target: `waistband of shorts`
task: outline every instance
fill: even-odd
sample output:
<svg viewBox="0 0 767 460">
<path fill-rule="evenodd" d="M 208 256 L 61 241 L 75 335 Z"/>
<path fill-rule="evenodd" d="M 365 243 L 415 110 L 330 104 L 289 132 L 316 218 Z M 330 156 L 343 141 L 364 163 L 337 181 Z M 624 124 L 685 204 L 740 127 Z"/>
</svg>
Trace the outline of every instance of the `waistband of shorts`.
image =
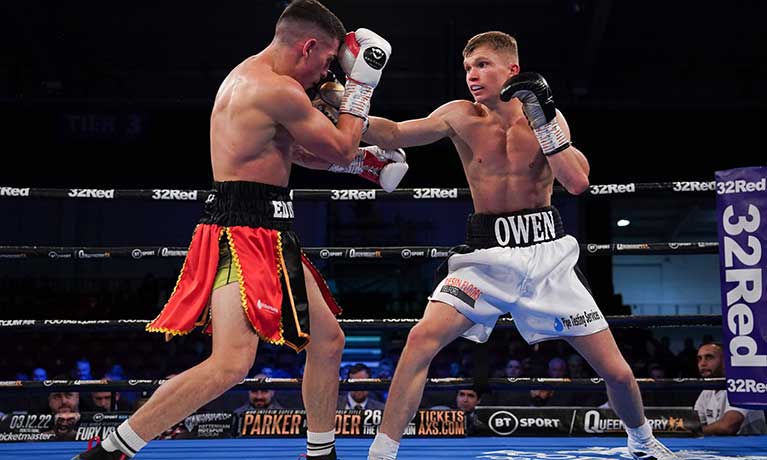
<svg viewBox="0 0 767 460">
<path fill-rule="evenodd" d="M 471 214 L 467 220 L 466 244 L 472 248 L 477 249 L 496 247 L 526 247 L 558 239 L 566 236 L 560 214 L 554 206 L 548 206 L 539 208 L 524 209 L 516 212 L 501 214 Z"/>
<path fill-rule="evenodd" d="M 269 228 L 282 231 L 292 230 L 294 214 L 291 196 L 288 188 L 255 182 L 243 181 L 213 182 L 214 193 L 210 195 L 204 206 L 201 223 L 214 224 L 224 226 L 243 226 Z"/>
</svg>

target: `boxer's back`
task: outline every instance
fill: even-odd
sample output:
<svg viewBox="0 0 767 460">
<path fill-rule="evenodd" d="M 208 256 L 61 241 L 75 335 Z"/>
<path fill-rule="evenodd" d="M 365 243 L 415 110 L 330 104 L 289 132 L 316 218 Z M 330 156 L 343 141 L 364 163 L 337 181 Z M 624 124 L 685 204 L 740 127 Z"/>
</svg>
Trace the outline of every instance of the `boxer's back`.
<svg viewBox="0 0 767 460">
<path fill-rule="evenodd" d="M 293 140 L 286 130 L 276 123 L 268 113 L 269 93 L 278 85 L 279 78 L 267 64 L 257 55 L 247 59 L 232 70 L 222 83 L 217 93 L 211 116 L 210 132 L 211 158 L 214 180 L 218 181 L 241 180 L 253 181 L 282 186 L 287 186 L 291 163 L 289 153 Z"/>
</svg>

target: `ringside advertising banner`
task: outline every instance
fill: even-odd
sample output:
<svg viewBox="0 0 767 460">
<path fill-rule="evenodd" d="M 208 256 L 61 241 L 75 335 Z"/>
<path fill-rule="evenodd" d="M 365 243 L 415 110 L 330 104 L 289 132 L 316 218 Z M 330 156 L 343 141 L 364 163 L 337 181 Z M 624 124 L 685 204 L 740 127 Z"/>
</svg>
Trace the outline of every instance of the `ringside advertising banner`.
<svg viewBox="0 0 767 460">
<path fill-rule="evenodd" d="M 748 167 L 715 172 L 716 185 L 717 213 L 723 324 L 723 336 L 728 400 L 734 406 L 755 409 L 767 409 L 767 331 L 767 297 L 765 293 L 765 269 L 767 265 L 767 167 Z"/>
<path fill-rule="evenodd" d="M 406 428 L 404 437 L 527 436 L 626 436 L 621 420 L 610 410 L 591 408 L 478 406 L 475 412 L 467 414 L 459 410 L 419 410 Z M 307 428 L 305 411 L 294 409 L 265 409 L 250 411 L 237 415 L 230 412 L 207 412 L 190 415 L 155 438 L 159 440 L 187 439 L 279 437 L 305 437 Z M 104 439 L 129 417 L 129 412 L 81 413 L 66 412 L 58 415 L 46 414 L 12 413 L 0 416 L 0 442 L 39 441 L 85 441 L 97 436 Z M 700 432 L 700 422 L 696 412 L 688 408 L 646 408 L 645 414 L 655 433 L 667 436 L 697 436 Z M 378 431 L 382 417 L 382 410 L 337 410 L 335 431 L 337 437 L 373 437 Z"/>
<path fill-rule="evenodd" d="M 252 437 L 305 436 L 307 431 L 305 410 L 282 409 L 247 411 L 240 416 L 239 426 L 237 432 L 237 437 Z M 406 428 L 404 436 L 409 437 L 425 436 L 432 437 L 462 437 L 466 434 L 464 412 L 455 410 L 419 410 L 415 417 Z M 335 432 L 337 437 L 354 436 L 375 436 L 380 425 L 383 411 L 367 409 L 337 411 Z"/>
<path fill-rule="evenodd" d="M 480 406 L 475 410 L 476 418 L 471 434 L 479 436 L 600 436 L 626 436 L 625 429 L 620 419 L 609 409 L 587 408 L 543 407 L 502 407 Z M 697 413 L 689 408 L 670 408 L 645 408 L 645 415 L 655 434 L 666 436 L 694 436 L 700 432 L 700 422 Z M 467 420 L 472 421 L 474 417 L 468 416 Z"/>
</svg>

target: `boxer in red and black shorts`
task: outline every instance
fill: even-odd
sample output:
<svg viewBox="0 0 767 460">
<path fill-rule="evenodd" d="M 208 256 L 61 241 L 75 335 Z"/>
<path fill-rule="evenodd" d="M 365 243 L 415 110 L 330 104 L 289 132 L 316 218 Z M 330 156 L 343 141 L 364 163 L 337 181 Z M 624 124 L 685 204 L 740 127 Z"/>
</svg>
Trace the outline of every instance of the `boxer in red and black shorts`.
<svg viewBox="0 0 767 460">
<path fill-rule="evenodd" d="M 297 351 L 303 350 L 309 342 L 310 325 L 304 268 L 311 274 L 330 310 L 336 315 L 341 312 L 321 275 L 301 251 L 299 240 L 292 228 L 294 215 L 289 189 L 255 182 L 229 181 L 214 183 L 214 191 L 205 206 L 203 216 L 194 231 L 191 244 L 175 288 L 161 314 L 146 327 L 148 331 L 175 335 L 186 334 L 196 326 L 205 325 L 205 332 L 210 334 L 214 325 L 210 320 L 208 299 L 213 290 L 234 283 L 238 284 L 242 308 L 254 332 L 263 340 L 269 343 L 289 346 Z"/>
<path fill-rule="evenodd" d="M 212 353 L 206 360 L 164 382 L 146 403 L 96 447 L 73 458 L 83 460 L 121 460 L 133 456 L 151 440 L 245 378 L 253 365 L 259 340 L 307 350 L 302 388 L 307 420 L 307 458 L 313 460 L 335 460 L 335 414 L 344 336 L 333 313 L 339 311 L 321 277 L 301 253 L 299 242 L 292 230 L 293 211 L 287 186 L 293 164 L 363 176 L 390 191 L 407 168 L 403 164 L 385 169 L 396 158 L 376 148 L 358 148 L 373 94 L 392 49 L 387 41 L 368 29 L 348 33 L 337 17 L 316 0 L 293 0 L 277 21 L 273 39 L 265 49 L 239 63 L 220 84 L 210 118 L 210 155 L 215 192 L 195 230 L 178 282 L 165 308 L 147 329 L 172 335 L 188 333 L 199 323 L 212 335 Z M 347 78 L 338 105 L 338 117 L 333 122 L 313 106 L 307 91 L 326 77 L 331 63 L 337 57 Z"/>
</svg>

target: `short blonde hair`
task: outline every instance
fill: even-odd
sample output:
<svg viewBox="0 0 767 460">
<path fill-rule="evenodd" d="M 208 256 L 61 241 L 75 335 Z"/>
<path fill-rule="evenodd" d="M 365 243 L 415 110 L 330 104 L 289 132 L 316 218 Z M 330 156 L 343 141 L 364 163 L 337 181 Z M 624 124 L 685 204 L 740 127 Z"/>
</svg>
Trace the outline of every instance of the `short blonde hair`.
<svg viewBox="0 0 767 460">
<path fill-rule="evenodd" d="M 503 51 L 509 53 L 512 57 L 514 61 L 518 61 L 518 51 L 516 39 L 510 35 L 506 33 L 498 31 L 491 31 L 478 34 L 469 39 L 461 55 L 465 58 L 472 53 L 478 48 L 482 46 L 488 46 L 495 50 Z"/>
</svg>

